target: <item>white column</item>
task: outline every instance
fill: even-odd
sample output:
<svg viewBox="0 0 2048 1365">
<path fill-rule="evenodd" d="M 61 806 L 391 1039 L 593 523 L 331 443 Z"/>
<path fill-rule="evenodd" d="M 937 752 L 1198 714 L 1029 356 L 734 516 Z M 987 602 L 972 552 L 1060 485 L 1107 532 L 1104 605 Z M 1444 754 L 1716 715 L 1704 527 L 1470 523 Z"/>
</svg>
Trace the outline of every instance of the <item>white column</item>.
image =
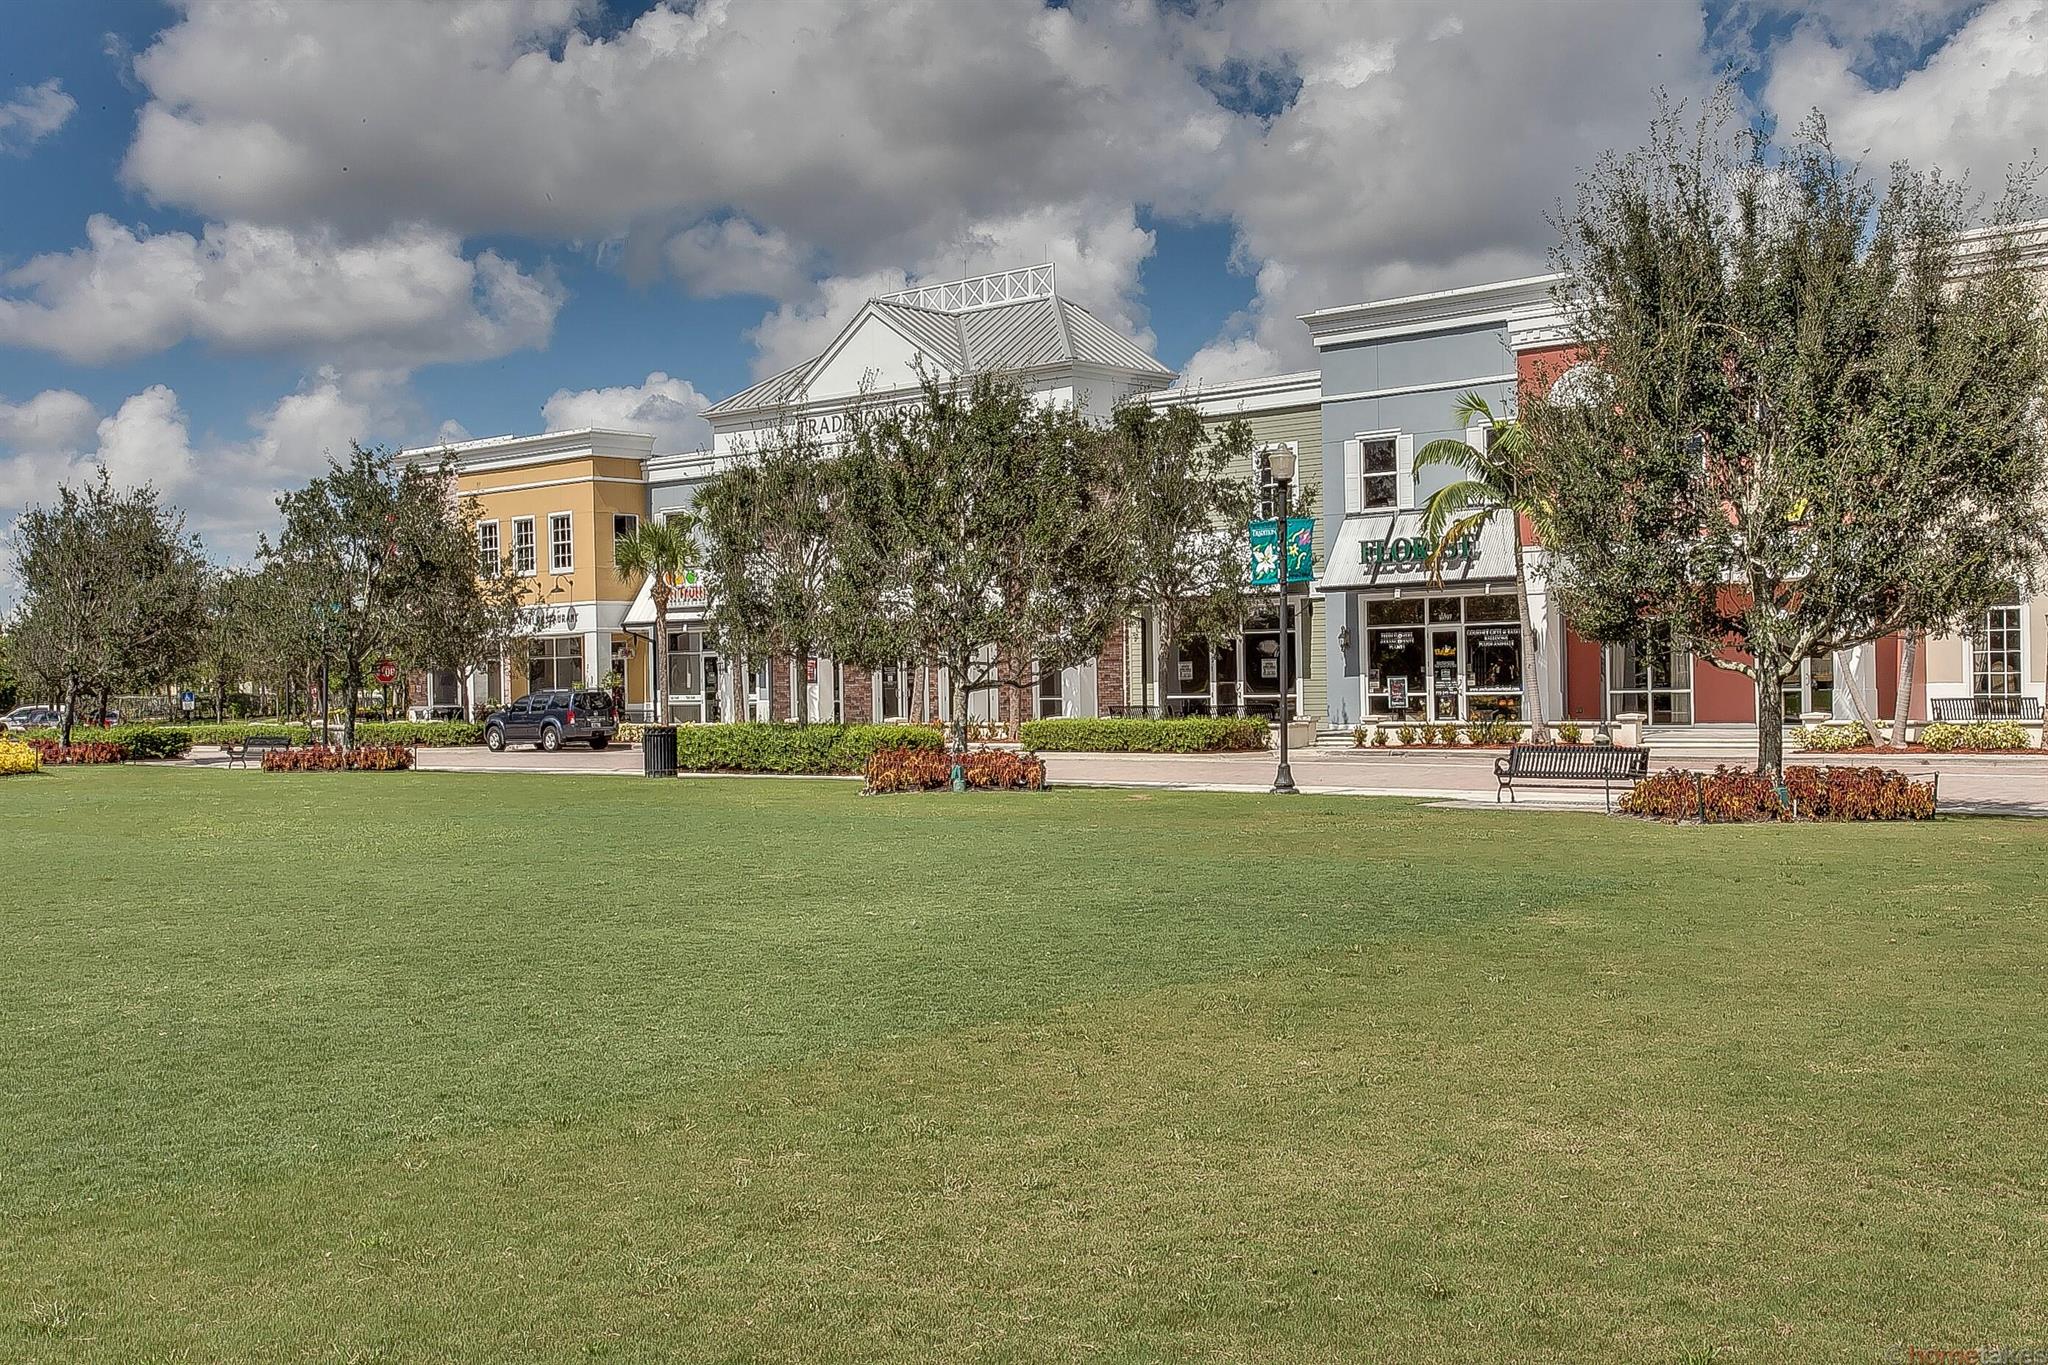
<svg viewBox="0 0 2048 1365">
<path fill-rule="evenodd" d="M 1534 547 L 1524 547 L 1524 566 L 1530 615 L 1528 626 L 1532 657 L 1524 661 L 1524 687 L 1533 691 L 1539 689 L 1544 716 L 1550 724 L 1565 719 L 1564 675 L 1565 671 L 1564 646 L 1566 632 L 1559 605 L 1548 589 L 1548 554 Z"/>
</svg>

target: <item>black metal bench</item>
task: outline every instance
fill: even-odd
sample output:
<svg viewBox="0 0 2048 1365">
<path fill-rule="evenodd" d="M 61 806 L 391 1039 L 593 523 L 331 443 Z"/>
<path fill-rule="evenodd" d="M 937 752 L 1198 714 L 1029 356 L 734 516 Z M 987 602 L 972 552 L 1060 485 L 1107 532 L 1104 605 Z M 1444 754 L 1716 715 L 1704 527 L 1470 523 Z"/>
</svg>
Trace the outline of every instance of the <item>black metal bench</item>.
<svg viewBox="0 0 2048 1365">
<path fill-rule="evenodd" d="M 1632 783 L 1648 776 L 1650 753 L 1648 748 L 1605 745 L 1514 745 L 1505 756 L 1497 758 L 1494 766 L 1497 783 L 1496 802 L 1504 791 L 1512 804 L 1516 782 L 1554 782 L 1587 785 L 1602 784 L 1608 811 L 1612 809 L 1611 787 L 1616 781 Z"/>
<path fill-rule="evenodd" d="M 2038 723 L 2043 717 L 2043 706 L 2040 700 L 2029 697 L 1995 696 L 1973 696 L 1965 698 L 1936 698 L 1931 703 L 1933 719 L 1938 722 L 1957 723 L 2006 720 Z"/>
<path fill-rule="evenodd" d="M 224 743 L 219 747 L 228 756 L 230 768 L 240 763 L 245 768 L 252 754 L 259 757 L 268 750 L 282 750 L 294 747 L 290 735 L 274 733 L 253 733 L 246 736 L 240 745 Z"/>
</svg>

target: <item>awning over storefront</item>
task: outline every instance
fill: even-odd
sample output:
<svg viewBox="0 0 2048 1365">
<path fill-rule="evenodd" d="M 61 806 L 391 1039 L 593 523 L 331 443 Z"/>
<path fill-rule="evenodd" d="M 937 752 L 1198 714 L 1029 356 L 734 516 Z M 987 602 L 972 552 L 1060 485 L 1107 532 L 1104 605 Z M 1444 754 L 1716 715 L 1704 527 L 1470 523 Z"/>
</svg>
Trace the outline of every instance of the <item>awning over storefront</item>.
<svg viewBox="0 0 2048 1365">
<path fill-rule="evenodd" d="M 1510 582 L 1515 578 L 1513 517 L 1505 513 L 1490 518 L 1478 533 L 1447 549 L 1433 573 L 1428 565 L 1433 544 L 1423 531 L 1421 512 L 1352 515 L 1341 523 L 1318 586 L 1324 592 L 1367 591 L 1405 587 L 1450 587 Z"/>
<path fill-rule="evenodd" d="M 702 570 L 688 569 L 682 573 L 681 581 L 672 587 L 669 605 L 669 620 L 671 625 L 702 622 L 708 607 L 708 579 Z M 652 580 L 651 576 L 640 588 L 623 617 L 622 624 L 627 629 L 651 630 L 657 623 L 651 590 Z"/>
</svg>

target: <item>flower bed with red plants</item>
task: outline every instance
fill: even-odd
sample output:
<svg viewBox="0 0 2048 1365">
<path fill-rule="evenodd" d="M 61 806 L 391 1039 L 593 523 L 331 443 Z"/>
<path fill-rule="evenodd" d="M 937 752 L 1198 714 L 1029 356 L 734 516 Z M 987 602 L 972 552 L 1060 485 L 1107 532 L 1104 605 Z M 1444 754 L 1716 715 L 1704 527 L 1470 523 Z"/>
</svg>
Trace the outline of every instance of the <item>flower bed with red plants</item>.
<svg viewBox="0 0 2048 1365">
<path fill-rule="evenodd" d="M 1937 783 L 1916 781 L 1901 772 L 1874 767 L 1836 766 L 1796 766 L 1785 769 L 1786 802 L 1767 775 L 1740 768 L 1717 767 L 1711 774 L 1674 768 L 1648 777 L 1632 788 L 1620 805 L 1624 813 L 1660 820 L 1711 823 L 1742 823 L 1787 820 L 1844 821 L 1932 820 L 1937 804 Z"/>
<path fill-rule="evenodd" d="M 131 757 L 127 744 L 111 741 L 77 741 L 67 746 L 56 740 L 31 738 L 24 741 L 36 751 L 42 763 L 47 766 L 99 765 L 124 763 Z"/>
<path fill-rule="evenodd" d="M 351 750 L 321 744 L 307 747 L 271 750 L 262 755 L 262 769 L 267 772 L 388 771 L 407 771 L 414 765 L 413 749 L 397 745 L 364 745 Z"/>
<path fill-rule="evenodd" d="M 867 791 L 874 793 L 939 790 L 950 786 L 953 757 L 949 752 L 926 749 L 892 748 L 874 752 L 866 766 Z M 1000 750 L 972 750 L 961 756 L 967 786 L 977 790 L 1041 790 L 1045 783 L 1045 762 L 1033 755 Z"/>
</svg>

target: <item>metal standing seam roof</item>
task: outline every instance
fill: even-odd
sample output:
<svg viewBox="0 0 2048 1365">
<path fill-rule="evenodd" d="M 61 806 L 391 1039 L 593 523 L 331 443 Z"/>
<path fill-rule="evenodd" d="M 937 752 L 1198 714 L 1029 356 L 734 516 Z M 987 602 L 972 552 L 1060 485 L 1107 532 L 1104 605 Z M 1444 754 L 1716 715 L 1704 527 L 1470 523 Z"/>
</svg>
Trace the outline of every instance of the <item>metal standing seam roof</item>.
<svg viewBox="0 0 2048 1365">
<path fill-rule="evenodd" d="M 1081 363 L 1171 378 L 1175 373 L 1080 306 L 1053 295 L 955 313 L 896 301 L 876 300 L 867 305 L 920 349 L 960 374 L 1037 369 L 1064 363 Z M 708 417 L 780 405 L 798 391 L 823 357 L 823 353 L 710 406 Z"/>
</svg>

